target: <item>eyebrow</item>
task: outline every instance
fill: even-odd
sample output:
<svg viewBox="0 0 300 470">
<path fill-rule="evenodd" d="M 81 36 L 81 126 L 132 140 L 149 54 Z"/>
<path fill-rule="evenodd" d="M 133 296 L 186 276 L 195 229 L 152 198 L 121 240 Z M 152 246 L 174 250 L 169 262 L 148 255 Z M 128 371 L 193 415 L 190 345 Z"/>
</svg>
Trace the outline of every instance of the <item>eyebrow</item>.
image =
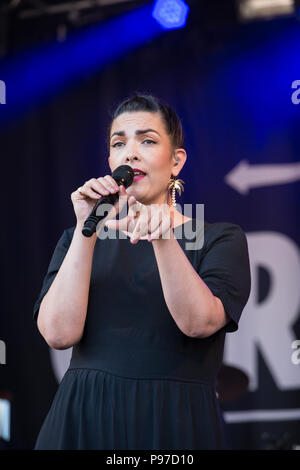
<svg viewBox="0 0 300 470">
<path fill-rule="evenodd" d="M 151 128 L 147 129 L 141 130 L 136 130 L 135 133 L 135 135 L 139 135 L 144 134 L 150 132 L 154 132 L 160 135 L 158 132 L 153 129 L 149 129 Z M 112 134 L 111 138 L 115 135 L 121 136 L 125 136 L 125 131 L 117 131 Z"/>
</svg>

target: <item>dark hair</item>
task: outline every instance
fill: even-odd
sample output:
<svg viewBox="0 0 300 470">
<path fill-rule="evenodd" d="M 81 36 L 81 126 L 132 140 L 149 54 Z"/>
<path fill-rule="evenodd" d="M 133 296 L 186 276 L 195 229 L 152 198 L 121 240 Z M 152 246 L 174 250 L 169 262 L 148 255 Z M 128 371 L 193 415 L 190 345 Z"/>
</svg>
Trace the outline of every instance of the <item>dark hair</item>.
<svg viewBox="0 0 300 470">
<path fill-rule="evenodd" d="M 177 114 L 171 107 L 155 97 L 150 95 L 135 93 L 133 96 L 126 99 L 118 105 L 114 112 L 111 115 L 111 121 L 108 129 L 107 136 L 108 152 L 110 148 L 110 136 L 112 124 L 115 118 L 125 112 L 146 111 L 154 113 L 159 112 L 165 127 L 166 131 L 170 138 L 173 149 L 179 148 L 183 148 L 184 144 L 184 136 L 181 122 Z"/>
</svg>

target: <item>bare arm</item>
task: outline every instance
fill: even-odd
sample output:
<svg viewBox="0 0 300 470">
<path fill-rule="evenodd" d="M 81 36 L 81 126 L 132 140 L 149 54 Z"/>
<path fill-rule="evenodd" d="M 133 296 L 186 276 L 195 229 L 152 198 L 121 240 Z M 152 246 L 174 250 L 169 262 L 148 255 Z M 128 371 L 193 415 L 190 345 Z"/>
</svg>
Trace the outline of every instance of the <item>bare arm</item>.
<svg viewBox="0 0 300 470">
<path fill-rule="evenodd" d="M 86 316 L 93 255 L 97 234 L 89 238 L 84 237 L 81 232 L 82 225 L 81 223 L 76 226 L 71 244 L 59 270 L 40 306 L 37 322 L 38 328 L 40 332 L 50 347 L 57 349 L 65 349 L 77 343 L 80 339 L 83 332 Z"/>
<path fill-rule="evenodd" d="M 112 193 L 120 192 L 120 200 L 123 196 L 123 206 L 127 199 L 126 192 L 123 186 L 119 187 L 110 175 L 96 179 L 94 177 L 78 190 L 74 191 L 71 196 L 77 220 L 77 223 L 69 249 L 47 293 L 41 303 L 37 320 L 38 329 L 51 348 L 58 349 L 66 349 L 79 342 L 83 333 L 87 311 L 93 255 L 97 236 L 96 232 L 89 238 L 85 237 L 81 232 L 85 221 L 99 197 Z M 122 204 L 116 207 L 116 212 L 122 209 Z"/>
<path fill-rule="evenodd" d="M 169 210 L 166 206 L 154 206 L 150 209 L 138 202 L 137 209 L 138 215 L 134 214 L 136 204 L 135 199 L 132 195 L 129 199 L 129 213 L 127 217 L 120 220 L 110 220 L 104 225 L 113 229 L 129 230 L 131 242 L 136 243 L 142 236 L 147 235 L 152 242 L 165 300 L 171 315 L 180 330 L 189 337 L 196 337 L 203 338 L 211 335 L 224 326 L 230 321 L 230 317 L 226 314 L 222 301 L 215 296 L 196 271 L 181 247 L 170 228 L 172 224 L 172 219 Z M 162 233 L 169 234 L 166 238 L 162 238 Z"/>
<path fill-rule="evenodd" d="M 170 239 L 159 239 L 152 242 L 162 284 L 163 293 L 170 312 L 181 331 L 188 336 L 193 337 L 203 338 L 211 335 L 224 326 L 230 320 L 225 311 L 221 300 L 217 297 L 215 297 L 193 267 L 172 232 Z"/>
</svg>

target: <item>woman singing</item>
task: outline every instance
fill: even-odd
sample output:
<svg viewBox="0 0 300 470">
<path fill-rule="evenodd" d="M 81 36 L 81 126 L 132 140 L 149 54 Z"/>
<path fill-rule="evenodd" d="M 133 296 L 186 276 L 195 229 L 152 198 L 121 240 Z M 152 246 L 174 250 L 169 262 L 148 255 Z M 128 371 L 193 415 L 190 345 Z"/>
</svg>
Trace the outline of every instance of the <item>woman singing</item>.
<svg viewBox="0 0 300 470">
<path fill-rule="evenodd" d="M 89 180 L 71 195 L 77 225 L 64 231 L 55 249 L 39 296 L 34 307 L 34 315 L 40 332 L 49 346 L 56 349 L 73 348 L 70 365 L 61 382 L 38 436 L 35 449 L 94 449 L 117 450 L 166 449 L 171 450 L 194 449 L 226 449 L 222 417 L 216 394 L 216 377 L 222 361 L 225 333 L 237 330 L 240 317 L 249 297 L 251 283 L 247 242 L 244 232 L 238 225 L 227 222 L 204 223 L 202 232 L 204 243 L 196 249 L 187 249 L 186 233 L 200 234 L 198 221 L 183 214 L 176 208 L 175 191 L 181 181 L 176 180 L 186 161 L 181 122 L 172 108 L 149 95 L 135 95 L 119 105 L 113 114 L 108 133 L 109 156 L 108 160 L 111 172 L 121 165 L 129 165 L 135 172 L 133 183 L 126 189 L 118 185 L 110 175 Z M 82 234 L 83 225 L 98 200 L 103 196 L 118 193 L 120 202 L 129 206 L 124 218 L 107 218 L 101 229 L 89 238 Z"/>
</svg>

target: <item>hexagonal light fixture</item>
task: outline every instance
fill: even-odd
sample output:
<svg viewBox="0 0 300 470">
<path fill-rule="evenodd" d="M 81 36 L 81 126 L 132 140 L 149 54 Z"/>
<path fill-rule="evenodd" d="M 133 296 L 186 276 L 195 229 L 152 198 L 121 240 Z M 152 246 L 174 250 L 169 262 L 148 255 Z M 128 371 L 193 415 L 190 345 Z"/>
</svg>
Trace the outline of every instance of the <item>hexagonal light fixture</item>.
<svg viewBox="0 0 300 470">
<path fill-rule="evenodd" d="M 181 28 L 185 26 L 189 10 L 189 6 L 182 0 L 157 0 L 152 11 L 152 15 L 161 26 L 165 29 L 170 29 Z"/>
</svg>

